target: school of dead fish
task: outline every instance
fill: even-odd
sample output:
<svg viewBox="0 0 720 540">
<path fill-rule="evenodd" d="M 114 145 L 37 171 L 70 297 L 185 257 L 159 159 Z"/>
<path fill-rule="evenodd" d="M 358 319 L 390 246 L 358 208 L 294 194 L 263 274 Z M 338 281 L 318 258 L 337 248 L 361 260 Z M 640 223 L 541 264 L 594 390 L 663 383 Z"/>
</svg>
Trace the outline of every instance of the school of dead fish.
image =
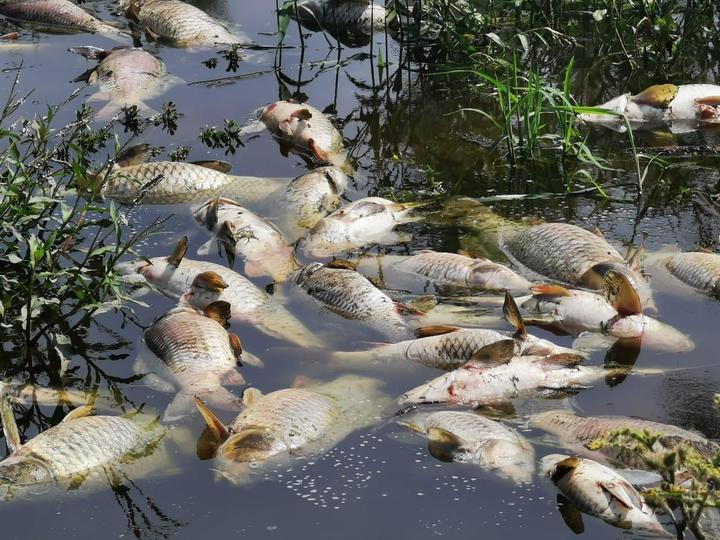
<svg viewBox="0 0 720 540">
<path fill-rule="evenodd" d="M 209 426 L 198 444 L 198 456 L 218 462 L 215 470 L 235 479 L 248 474 L 248 465 L 325 452 L 351 432 L 387 419 L 390 401 L 377 378 L 345 374 L 330 382 L 308 381 L 267 393 L 249 387 L 241 394 L 230 388 L 246 384 L 241 365 L 263 366 L 260 358 L 243 349 L 241 323 L 299 348 L 326 350 L 326 341 L 270 294 L 245 277 L 264 278 L 312 302 L 324 318 L 338 317 L 369 329 L 383 342 L 355 351 L 328 351 L 327 362 L 348 368 L 415 363 L 444 372 L 398 397 L 397 404 L 449 404 L 465 406 L 466 410 L 422 410 L 402 416 L 397 422 L 427 438 L 429 452 L 439 460 L 474 463 L 516 483 L 531 482 L 538 463 L 533 445 L 514 428 L 469 410 L 468 406 L 505 404 L 519 397 L 536 399 L 558 392 L 579 391 L 622 369 L 584 365 L 588 354 L 530 335 L 525 324 L 543 325 L 574 336 L 594 333 L 682 354 L 695 347 L 689 336 L 644 312 L 654 307 L 650 287 L 642 272 L 642 249 L 625 258 L 598 232 L 563 223 L 504 224 L 497 241 L 510 264 L 460 254 L 424 250 L 395 261 L 386 277 L 408 274 L 463 297 L 481 291 L 505 291 L 504 314 L 513 331 L 464 327 L 392 298 L 392 281 L 378 284 L 345 259 L 372 245 L 396 244 L 410 238 L 402 225 L 423 219 L 422 209 L 375 196 L 348 201 L 347 189 L 353 172 L 341 134 L 330 117 L 306 103 L 282 100 L 261 107 L 248 132 L 265 128 L 279 142 L 281 153 L 296 152 L 317 166 L 292 180 L 229 175 L 229 165 L 218 160 L 190 163 L 149 161 L 150 148 L 140 144 L 118 157 L 107 172 L 89 172 L 83 187 L 98 197 L 151 204 L 194 203 L 193 216 L 213 237 L 197 252 L 203 256 L 214 242 L 223 247 L 230 260 L 241 259 L 243 272 L 187 257 L 187 237 L 180 240 L 172 254 L 122 263 L 116 269 L 130 283 L 147 285 L 179 301 L 178 307 L 160 316 L 145 332 L 144 341 L 153 358 L 139 358 L 135 369 L 152 387 L 175 394 L 161 421 L 139 416 L 92 416 L 92 408 L 67 392 L 2 383 L 1 417 L 9 456 L 0 462 L 0 497 L 32 497 L 52 487 L 78 488 L 139 460 L 166 435 L 166 425 L 198 410 Z M 529 426 L 553 435 L 572 455 L 548 455 L 539 460 L 540 468 L 576 509 L 621 528 L 669 535 L 641 493 L 613 466 L 641 467 L 632 455 L 600 455 L 583 445 L 623 428 L 658 433 L 657 453 L 683 440 L 709 458 L 718 455 L 718 445 L 694 431 L 634 418 L 577 416 L 567 409 L 531 415 Z M 96 32 L 122 42 L 132 33 L 174 47 L 205 48 L 231 44 L 253 45 L 241 31 L 180 0 L 120 0 L 117 7 L 128 23 L 105 22 L 68 0 L 1 0 L 0 15 L 35 30 L 62 33 Z M 183 81 L 169 73 L 162 60 L 141 48 L 122 46 L 107 50 L 82 46 L 70 50 L 98 63 L 76 79 L 98 88 L 90 100 L 107 101 L 97 117 L 108 118 L 128 104 L 152 112 L 146 102 Z M 720 118 L 720 86 L 664 84 L 608 101 L 603 107 L 626 116 L 634 127 L 662 124 L 681 130 Z M 385 29 L 386 8 L 363 1 L 300 0 L 296 15 L 306 28 L 360 36 Z M 61 423 L 22 443 L 13 417 L 12 402 L 31 395 L 78 405 Z M 664 265 L 680 282 L 711 295 L 720 294 L 720 255 L 705 251 L 668 255 Z M 617 115 L 584 114 L 582 120 L 623 130 Z M 266 208 L 280 200 L 284 213 L 268 217 L 247 207 Z M 0 48 L 22 45 L 18 32 L 1 36 Z M 237 415 L 226 424 L 216 415 L 218 408 Z M 578 515 L 567 514 L 566 521 L 583 527 Z"/>
</svg>

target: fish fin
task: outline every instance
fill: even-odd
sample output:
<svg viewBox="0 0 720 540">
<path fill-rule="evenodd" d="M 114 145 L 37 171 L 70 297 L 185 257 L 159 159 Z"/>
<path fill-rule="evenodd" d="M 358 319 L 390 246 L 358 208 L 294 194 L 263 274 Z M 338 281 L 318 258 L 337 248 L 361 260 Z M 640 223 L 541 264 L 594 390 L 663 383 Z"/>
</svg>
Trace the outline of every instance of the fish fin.
<svg viewBox="0 0 720 540">
<path fill-rule="evenodd" d="M 75 47 L 71 47 L 67 49 L 69 52 L 80 55 L 87 59 L 96 60 L 100 60 L 104 58 L 108 55 L 110 51 L 97 47 L 91 46 L 77 46 Z"/>
<path fill-rule="evenodd" d="M 505 298 L 503 306 L 503 312 L 507 321 L 515 327 L 517 335 L 521 338 L 526 338 L 528 334 L 524 322 L 517 305 L 514 299 L 510 293 L 506 290 L 505 294 Z"/>
<path fill-rule="evenodd" d="M 571 296 L 570 291 L 564 287 L 560 285 L 552 284 L 542 284 L 538 285 L 533 285 L 530 289 L 534 295 L 558 296 L 560 297 L 567 296 Z"/>
<path fill-rule="evenodd" d="M 425 430 L 420 427 L 417 423 L 406 421 L 398 420 L 400 421 L 396 421 L 397 424 L 419 434 L 426 435 Z"/>
<path fill-rule="evenodd" d="M 363 201 L 353 206 L 350 211 L 350 214 L 352 217 L 357 219 L 373 215 L 380 214 L 386 211 L 386 206 L 373 201 Z"/>
<path fill-rule="evenodd" d="M 217 238 L 213 237 L 199 247 L 196 253 L 199 256 L 208 256 L 211 250 L 211 246 L 217 242 Z"/>
<path fill-rule="evenodd" d="M 299 109 L 294 111 L 290 116 L 291 120 L 296 118 L 300 120 L 305 121 L 309 120 L 312 118 L 312 114 L 308 109 L 304 108 L 303 109 Z"/>
<path fill-rule="evenodd" d="M 110 99 L 110 94 L 104 92 L 98 91 L 91 95 L 86 98 L 86 102 L 95 102 L 106 101 Z M 87 79 L 85 80 L 88 84 L 93 85 L 97 83 L 98 75 L 96 68 L 88 71 Z M 84 72 L 81 76 L 85 76 Z"/>
<path fill-rule="evenodd" d="M 229 173 L 232 168 L 231 164 L 227 162 L 219 160 L 201 160 L 197 161 L 189 162 L 194 165 L 212 170 L 218 171 L 225 174 Z"/>
<path fill-rule="evenodd" d="M 246 350 L 243 351 L 242 361 L 244 365 L 246 365 L 258 368 L 264 368 L 264 362 L 260 358 Z"/>
<path fill-rule="evenodd" d="M 245 384 L 245 380 L 240 373 L 233 369 L 223 374 L 220 380 L 222 385 L 239 386 Z"/>
<path fill-rule="evenodd" d="M 638 293 L 625 276 L 620 273 L 613 270 L 608 270 L 604 276 L 604 285 L 603 289 L 605 297 L 617 312 L 623 317 L 642 313 L 642 305 Z"/>
<path fill-rule="evenodd" d="M 74 83 L 79 82 L 84 82 L 90 84 L 91 79 L 96 72 L 96 66 L 87 70 L 76 77 L 70 82 Z M 98 76 L 95 74 L 95 78 Z"/>
<path fill-rule="evenodd" d="M 20 32 L 15 31 L 16 32 L 12 32 L 2 35 L 0 35 L 0 40 L 15 40 L 19 39 L 21 36 Z"/>
<path fill-rule="evenodd" d="M 156 42 L 159 40 L 160 36 L 151 29 L 149 27 L 145 26 L 143 29 L 145 35 L 147 40 L 149 41 Z"/>
<path fill-rule="evenodd" d="M 176 245 L 172 254 L 167 258 L 167 262 L 173 266 L 178 267 L 187 253 L 188 241 L 188 237 L 184 235 Z"/>
<path fill-rule="evenodd" d="M 330 154 L 320 149 L 314 139 L 309 139 L 308 142 L 310 148 L 314 155 L 319 161 L 324 162 L 329 162 Z"/>
<path fill-rule="evenodd" d="M 696 251 L 702 253 L 707 253 L 711 254 L 714 253 L 711 249 L 708 248 L 703 246 L 699 246 Z"/>
<path fill-rule="evenodd" d="M 406 316 L 424 316 L 426 313 L 412 306 L 405 303 L 399 302 L 394 303 L 396 311 L 401 315 Z"/>
<path fill-rule="evenodd" d="M 125 105 L 111 100 L 104 106 L 95 114 L 96 119 L 101 120 L 108 120 L 121 110 Z M 101 93 L 88 97 L 87 101 L 99 101 L 103 98 L 93 99 Z"/>
<path fill-rule="evenodd" d="M 584 357 L 579 354 L 565 353 L 561 353 L 559 354 L 555 354 L 540 358 L 537 362 L 548 368 L 555 369 L 559 369 L 576 367 L 578 365 L 583 361 Z"/>
<path fill-rule="evenodd" d="M 194 399 L 195 404 L 206 423 L 214 441 L 223 441 L 227 439 L 229 435 L 229 430 L 205 404 L 200 398 L 196 397 Z"/>
<path fill-rule="evenodd" d="M 420 313 L 417 315 L 425 315 L 439 304 L 436 296 L 430 294 L 417 297 L 404 303 L 404 305 L 408 306 L 413 309 Z"/>
<path fill-rule="evenodd" d="M 696 98 L 695 102 L 700 104 L 707 105 L 716 106 L 720 105 L 720 95 L 713 96 L 705 96 L 701 98 Z"/>
<path fill-rule="evenodd" d="M 326 268 L 337 269 L 345 269 L 350 270 L 357 271 L 357 264 L 347 260 L 343 259 L 334 259 L 324 265 Z"/>
<path fill-rule="evenodd" d="M 421 338 L 442 335 L 458 331 L 461 327 L 446 325 L 433 325 L 429 326 L 425 326 L 414 329 L 414 334 L 417 338 Z"/>
<path fill-rule="evenodd" d="M 213 302 L 204 308 L 203 312 L 205 316 L 216 321 L 224 327 L 230 326 L 228 322 L 231 317 L 231 306 L 229 302 L 219 300 L 214 302 Z"/>
<path fill-rule="evenodd" d="M 263 393 L 257 388 L 252 387 L 244 390 L 242 397 L 242 402 L 245 407 L 249 407 L 258 401 L 263 397 Z"/>
<path fill-rule="evenodd" d="M 68 491 L 76 490 L 82 487 L 87 478 L 89 473 L 77 473 L 72 476 L 68 484 Z"/>
<path fill-rule="evenodd" d="M 468 363 L 472 365 L 468 367 L 487 367 L 491 365 L 508 364 L 515 355 L 516 342 L 512 339 L 504 339 L 499 341 L 486 345 L 473 354 Z"/>
<path fill-rule="evenodd" d="M 571 474 L 581 463 L 583 459 L 578 456 L 570 456 L 556 463 L 551 476 L 551 480 L 556 483 L 569 474 Z"/>
<path fill-rule="evenodd" d="M 162 418 L 163 422 L 174 422 L 187 416 L 192 412 L 193 406 L 193 396 L 183 392 L 178 392 L 167 407 Z"/>
<path fill-rule="evenodd" d="M 620 503 L 629 509 L 636 507 L 642 507 L 642 500 L 637 492 L 630 484 L 623 480 L 616 482 L 598 482 L 598 486 L 611 497 L 615 499 Z"/>
<path fill-rule="evenodd" d="M 146 163 L 153 153 L 153 147 L 148 144 L 139 144 L 128 147 L 115 157 L 115 164 L 121 168 Z"/>
<path fill-rule="evenodd" d="M 222 453 L 225 458 L 240 462 L 260 461 L 266 459 L 272 447 L 272 443 L 274 438 L 270 430 L 259 428 L 252 429 L 246 429 L 229 437 L 222 446 Z"/>
<path fill-rule="evenodd" d="M 442 428 L 437 427 L 433 427 L 427 430 L 428 442 L 428 449 L 431 455 L 440 461 L 451 462 L 455 460 L 458 453 L 462 451 L 467 445 L 466 440 Z"/>
<path fill-rule="evenodd" d="M 238 365 L 242 366 L 241 358 L 243 354 L 243 350 L 242 346 L 241 341 L 238 335 L 234 333 L 229 333 L 229 341 L 231 349 L 232 350 Z"/>
<path fill-rule="evenodd" d="M 644 256 L 645 250 L 642 242 L 637 248 L 628 258 L 626 264 L 634 271 L 640 271 L 641 267 L 642 260 Z"/>
<path fill-rule="evenodd" d="M 594 227 L 591 231 L 594 235 L 604 240 L 606 239 L 604 234 L 602 232 L 598 227 Z"/>
<path fill-rule="evenodd" d="M 666 108 L 672 100 L 676 97 L 679 90 L 678 86 L 671 84 L 660 84 L 658 85 L 653 85 L 638 94 L 631 96 L 631 100 L 636 103 L 648 105 L 655 107 L 659 107 Z"/>
<path fill-rule="evenodd" d="M 94 406 L 90 405 L 84 405 L 76 408 L 71 411 L 63 418 L 62 422 L 64 423 L 68 422 L 91 415 L 94 410 Z"/>
<path fill-rule="evenodd" d="M 557 494 L 557 508 L 564 522 L 571 531 L 577 535 L 584 533 L 585 529 L 582 514 L 580 510 L 564 496 L 561 494 Z"/>
<path fill-rule="evenodd" d="M 17 453 L 22 447 L 22 445 L 19 432 L 12 407 L 9 398 L 4 395 L 0 401 L 0 418 L 2 421 L 3 432 L 6 444 L 11 454 Z"/>
<path fill-rule="evenodd" d="M 192 287 L 204 289 L 214 292 L 220 292 L 229 287 L 229 286 L 219 274 L 213 271 L 207 271 L 199 274 L 195 277 L 192 283 Z"/>
<path fill-rule="evenodd" d="M 460 255 L 470 258 L 473 258 L 472 254 L 467 250 L 463 249 L 459 249 L 458 251 L 457 249 L 457 254 Z"/>
</svg>

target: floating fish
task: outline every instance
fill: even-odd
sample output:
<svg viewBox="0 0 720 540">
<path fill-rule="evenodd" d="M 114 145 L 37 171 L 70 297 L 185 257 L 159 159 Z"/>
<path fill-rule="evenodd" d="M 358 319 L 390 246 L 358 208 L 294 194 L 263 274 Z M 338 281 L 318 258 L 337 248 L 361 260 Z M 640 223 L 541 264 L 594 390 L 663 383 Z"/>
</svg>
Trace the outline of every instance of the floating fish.
<svg viewBox="0 0 720 540">
<path fill-rule="evenodd" d="M 290 15 L 300 21 L 303 26 L 314 31 L 326 31 L 347 46 L 356 47 L 367 45 L 373 32 L 382 35 L 385 31 L 387 11 L 384 6 L 365 0 L 299 0 L 296 5 L 290 7 Z"/>
<path fill-rule="evenodd" d="M 75 4 L 67 0 L 5 0 L 0 3 L 0 15 L 21 23 L 26 23 L 35 29 L 50 33 L 72 33 L 83 32 L 96 33 L 114 39 L 122 37 L 126 33 L 96 18 Z"/>
<path fill-rule="evenodd" d="M 134 21 L 145 34 L 146 38 L 151 41 L 158 41 L 176 47 L 213 47 L 219 45 L 246 44 L 252 42 L 247 35 L 232 32 L 222 23 L 198 8 L 180 0 L 120 0 L 120 8 L 128 18 Z"/>
<path fill-rule="evenodd" d="M 373 244 L 390 244 L 408 240 L 408 235 L 392 231 L 397 225 L 417 220 L 407 215 L 412 211 L 410 206 L 377 197 L 368 197 L 350 203 L 320 220 L 301 242 L 305 255 L 313 258 L 327 257 Z"/>
<path fill-rule="evenodd" d="M 139 48 L 119 47 L 109 50 L 104 50 L 93 47 L 74 47 L 69 50 L 78 53 L 88 58 L 101 60 L 97 66 L 78 77 L 75 81 L 84 81 L 98 86 L 98 92 L 90 96 L 86 101 L 110 101 L 107 105 L 98 111 L 97 118 L 108 119 L 124 107 L 135 106 L 146 114 L 156 114 L 144 101 L 161 95 L 171 87 L 183 83 L 181 79 L 167 73 L 165 64 L 153 55 Z"/>
<path fill-rule="evenodd" d="M 270 222 L 230 199 L 214 198 L 193 211 L 195 219 L 215 234 L 220 242 L 226 247 L 232 263 L 237 254 L 244 262 L 244 273 L 250 277 L 269 276 L 277 283 L 285 281 L 290 273 L 296 270 L 299 266 L 295 258 L 293 250 L 288 244 L 280 230 Z"/>
<path fill-rule="evenodd" d="M 370 328 L 382 336 L 394 340 L 399 340 L 411 336 L 412 332 L 400 313 L 412 312 L 418 315 L 422 313 L 395 302 L 366 278 L 353 269 L 337 267 L 332 263 L 325 265 L 318 263 L 311 263 L 297 272 L 291 280 L 324 308 L 346 319 L 356 321 Z"/>
<path fill-rule="evenodd" d="M 594 516 L 616 527 L 629 530 L 653 532 L 658 536 L 673 538 L 660 523 L 653 510 L 649 507 L 641 494 L 622 476 L 615 470 L 594 461 L 577 456 L 553 455 L 545 456 L 540 462 L 545 473 L 556 485 L 572 506 L 563 508 L 563 516 L 566 522 L 577 535 L 584 531 L 580 511 Z"/>
<path fill-rule="evenodd" d="M 710 252 L 701 251 L 697 252 L 688 252 L 675 255 L 667 261 L 666 266 L 672 275 L 692 287 L 705 292 L 716 296 L 720 296 L 720 255 Z"/>
<path fill-rule="evenodd" d="M 106 480 L 109 471 L 122 468 L 151 454 L 154 448 L 166 431 L 155 421 L 143 423 L 137 417 L 101 416 L 89 416 L 92 411 L 91 407 L 85 406 L 74 409 L 59 424 L 44 431 L 22 444 L 9 402 L 2 400 L 0 404 L 5 441 L 10 451 L 9 457 L 0 462 L 0 497 L 6 500 L 19 496 L 34 496 L 53 487 L 74 490 L 84 485 Z"/>
<path fill-rule="evenodd" d="M 399 423 L 426 436 L 428 440 L 428 450 L 436 458 L 442 461 L 450 461 L 477 464 L 517 483 L 527 483 L 532 480 L 535 456 L 533 446 L 519 433 L 498 422 L 470 412 L 448 411 L 415 414 L 411 419 Z"/>
<path fill-rule="evenodd" d="M 203 313 L 187 307 L 178 307 L 160 316 L 143 335 L 148 348 L 162 361 L 162 370 L 154 370 L 153 375 L 162 379 L 169 378 L 177 394 L 164 413 L 163 421 L 175 421 L 193 410 L 193 396 L 199 396 L 215 406 L 231 410 L 239 409 L 239 399 L 222 385 L 242 385 L 245 381 L 236 368 L 242 364 L 244 354 L 240 340 L 236 334 L 230 333 L 225 329 L 231 312 L 230 303 L 218 301 L 207 306 Z M 136 372 L 143 372 L 147 367 L 141 364 L 136 366 Z"/>
</svg>

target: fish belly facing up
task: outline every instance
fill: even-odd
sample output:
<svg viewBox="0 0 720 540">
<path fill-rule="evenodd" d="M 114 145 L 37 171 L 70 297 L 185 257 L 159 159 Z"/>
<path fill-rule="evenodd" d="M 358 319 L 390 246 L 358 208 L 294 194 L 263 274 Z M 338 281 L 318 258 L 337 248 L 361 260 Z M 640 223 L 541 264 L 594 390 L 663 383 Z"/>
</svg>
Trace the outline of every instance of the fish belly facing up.
<svg viewBox="0 0 720 540">
<path fill-rule="evenodd" d="M 473 413 L 453 411 L 443 411 L 427 414 L 419 414 L 407 421 L 400 423 L 428 437 L 428 448 L 431 454 L 439 460 L 460 462 L 475 463 L 519 484 L 531 482 L 533 474 L 535 454 L 532 445 L 519 433 L 498 422 Z"/>
<path fill-rule="evenodd" d="M 41 30 L 51 33 L 68 33 L 85 32 L 96 33 L 117 39 L 123 35 L 121 31 L 99 20 L 68 0 L 6 0 L 0 3 L 0 15 L 24 23 L 28 23 Z"/>
<path fill-rule="evenodd" d="M 417 254 L 407 258 L 394 265 L 398 270 L 419 275 L 440 286 L 446 285 L 479 289 L 527 291 L 530 286 L 529 281 L 505 266 L 486 259 L 474 259 L 460 254 L 437 252 L 430 250 L 424 250 Z"/>
<path fill-rule="evenodd" d="M 229 175 L 217 170 L 196 164 L 179 162 L 150 162 L 130 166 L 113 168 L 101 190 L 102 195 L 123 202 L 130 202 L 137 199 L 146 204 L 174 204 L 205 201 L 210 198 L 219 196 L 232 197 L 242 204 L 256 204 L 266 201 L 288 184 L 283 180 Z"/>
<path fill-rule="evenodd" d="M 696 252 L 687 252 L 678 254 L 669 259 L 666 265 L 671 274 L 688 285 L 694 288 L 716 296 L 720 296 L 720 255 L 714 253 Z"/>
<path fill-rule="evenodd" d="M 213 47 L 217 45 L 224 45 L 250 43 L 249 37 L 243 34 L 231 32 L 225 25 L 198 8 L 180 0 L 121 0 L 121 7 L 125 9 L 128 17 L 135 20 L 151 39 L 155 39 L 177 47 Z"/>
<path fill-rule="evenodd" d="M 602 295 L 580 290 L 569 290 L 559 286 L 535 286 L 533 290 L 534 295 L 522 304 L 523 309 L 533 315 L 547 316 L 551 322 L 563 331 L 576 335 L 586 331 L 593 332 L 601 332 L 603 324 L 617 316 L 617 312 Z"/>
<path fill-rule="evenodd" d="M 580 511 L 599 518 L 613 526 L 623 529 L 649 531 L 667 538 L 671 537 L 662 526 L 654 512 L 648 505 L 640 493 L 616 471 L 604 465 L 582 457 L 553 454 L 545 457 L 541 461 L 545 474 L 552 479 L 562 494 Z"/>
<path fill-rule="evenodd" d="M 374 244 L 391 244 L 407 240 L 407 236 L 393 231 L 395 226 L 416 220 L 408 216 L 410 210 L 407 206 L 377 197 L 368 197 L 349 204 L 332 213 L 319 221 L 309 232 L 302 242 L 303 250 L 307 257 L 327 257 Z"/>
<path fill-rule="evenodd" d="M 266 219 L 243 207 L 233 200 L 217 198 L 207 202 L 194 212 L 195 219 L 211 231 L 236 255 L 244 259 L 244 273 L 250 277 L 269 276 L 277 283 L 285 281 L 290 273 L 296 270 L 298 266 L 293 251 L 278 228 Z"/>
<path fill-rule="evenodd" d="M 313 263 L 296 272 L 292 281 L 324 308 L 346 319 L 357 321 L 389 339 L 398 340 L 410 337 L 412 333 L 399 311 L 401 307 L 364 277 L 354 270 L 328 267 L 318 263 Z"/>
<path fill-rule="evenodd" d="M 81 486 L 108 481 L 109 472 L 114 469 L 122 470 L 130 459 L 136 460 L 151 454 L 151 447 L 161 439 L 165 432 L 156 422 L 144 425 L 134 418 L 111 416 L 79 416 L 90 411 L 78 413 L 85 407 L 73 411 L 59 424 L 46 430 L 24 444 L 19 445 L 19 438 L 10 444 L 14 449 L 7 458 L 0 462 L 0 496 L 6 499 L 24 495 L 33 496 L 54 485 L 66 489 L 76 489 Z M 8 420 L 14 422 L 11 412 L 3 415 L 3 429 L 9 434 Z"/>
<path fill-rule="evenodd" d="M 289 149 L 305 154 L 313 156 L 322 163 L 328 163 L 340 167 L 346 167 L 343 137 L 324 113 L 307 104 L 301 104 L 288 101 L 279 101 L 267 105 L 260 114 L 260 120 L 274 136 Z"/>
<path fill-rule="evenodd" d="M 342 202 L 341 198 L 347 187 L 348 179 L 346 174 L 336 166 L 318 168 L 296 178 L 286 187 L 282 196 L 280 206 L 283 210 L 283 214 L 279 216 L 282 227 L 294 240 L 304 235 L 305 231 L 315 226 L 320 219 L 340 208 Z"/>
<path fill-rule="evenodd" d="M 239 399 L 223 387 L 222 383 L 237 385 L 244 384 L 244 379 L 236 369 L 237 365 L 242 362 L 242 350 L 239 339 L 233 334 L 229 334 L 222 324 L 217 320 L 186 307 L 178 307 L 160 317 L 144 334 L 145 341 L 151 351 L 161 360 L 179 393 L 166 410 L 163 420 L 170 421 L 177 420 L 193 410 L 193 396 L 198 396 L 216 406 L 231 410 L 239 408 Z"/>
</svg>

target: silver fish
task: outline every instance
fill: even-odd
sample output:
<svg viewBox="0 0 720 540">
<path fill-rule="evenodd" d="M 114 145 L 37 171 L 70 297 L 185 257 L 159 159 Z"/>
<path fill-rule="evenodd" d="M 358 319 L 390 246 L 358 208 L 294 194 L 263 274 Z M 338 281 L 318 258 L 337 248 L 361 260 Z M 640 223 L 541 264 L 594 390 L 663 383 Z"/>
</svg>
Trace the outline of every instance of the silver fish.
<svg viewBox="0 0 720 540">
<path fill-rule="evenodd" d="M 350 203 L 320 220 L 300 243 L 306 256 L 316 258 L 327 257 L 373 244 L 390 244 L 408 240 L 408 235 L 392 231 L 397 225 L 417 220 L 408 216 L 411 210 L 409 206 L 378 197 L 368 197 Z"/>
<path fill-rule="evenodd" d="M 531 482 L 533 474 L 535 454 L 532 445 L 517 431 L 509 428 L 498 422 L 470 412 L 448 411 L 415 414 L 410 420 L 398 422 L 426 436 L 428 440 L 428 449 L 433 456 L 443 461 L 450 461 L 475 463 L 519 484 Z"/>
<path fill-rule="evenodd" d="M 702 252 L 688 252 L 677 254 L 667 261 L 666 265 L 671 274 L 688 285 L 695 288 L 713 295 L 720 295 L 720 255 L 714 253 Z"/>
<path fill-rule="evenodd" d="M 305 27 L 314 31 L 320 31 L 324 30 L 348 46 L 361 46 L 368 43 L 373 32 L 380 34 L 384 33 L 387 15 L 387 11 L 384 6 L 365 0 L 301 0 L 290 11 L 291 16 L 297 19 Z"/>
<path fill-rule="evenodd" d="M 213 47 L 217 45 L 242 44 L 251 42 L 248 36 L 241 33 L 232 32 L 222 23 L 198 8 L 180 0 L 120 0 L 120 7 L 125 13 L 127 17 L 137 22 L 145 33 L 148 39 L 161 41 L 176 47 Z"/>
<path fill-rule="evenodd" d="M 35 28 L 52 33 L 69 33 L 84 32 L 95 33 L 116 39 L 124 35 L 122 31 L 96 18 L 75 4 L 67 0 L 5 0 L 0 3 L 0 15 L 19 22 L 31 24 Z"/>
<path fill-rule="evenodd" d="M 440 286 L 444 285 L 480 289 L 490 289 L 526 291 L 530 286 L 529 281 L 505 266 L 486 259 L 477 259 L 458 254 L 424 250 L 399 262 L 394 266 L 398 270 L 419 275 Z"/>
<path fill-rule="evenodd" d="M 195 219 L 215 234 L 220 242 L 226 245 L 229 251 L 244 260 L 244 273 L 250 277 L 269 276 L 277 283 L 285 281 L 290 273 L 296 270 L 298 266 L 293 250 L 288 244 L 280 230 L 272 223 L 230 199 L 215 198 L 209 201 L 194 211 Z"/>
<path fill-rule="evenodd" d="M 230 315 L 230 306 L 227 302 L 219 301 L 206 307 L 204 313 L 185 307 L 178 307 L 159 317 L 143 335 L 148 348 L 162 361 L 163 369 L 154 371 L 161 378 L 169 378 L 178 392 L 166 410 L 164 416 L 164 421 L 174 421 L 188 414 L 193 408 L 193 396 L 199 396 L 216 406 L 232 410 L 239 408 L 239 399 L 222 385 L 244 385 L 244 379 L 236 368 L 242 361 L 243 351 L 238 335 L 227 332 L 225 325 Z M 143 371 L 143 367 L 136 367 L 136 371 Z"/>
<path fill-rule="evenodd" d="M 553 454 L 542 458 L 542 467 L 545 473 L 556 485 L 562 494 L 580 511 L 599 518 L 616 527 L 624 529 L 648 531 L 667 538 L 673 538 L 663 527 L 652 509 L 648 505 L 641 494 L 615 470 L 594 461 L 577 456 Z M 581 517 L 577 515 L 577 523 L 581 523 Z"/>
<path fill-rule="evenodd" d="M 319 263 L 312 263 L 297 272 L 291 280 L 324 308 L 346 319 L 357 321 L 389 339 L 398 340 L 411 336 L 412 332 L 399 312 L 404 309 L 359 273 L 351 269 L 339 268 Z"/>
<path fill-rule="evenodd" d="M 143 423 L 137 418 L 110 416 L 88 416 L 93 409 L 86 406 L 72 410 L 60 424 L 50 428 L 22 444 L 9 403 L 2 400 L 3 431 L 11 454 L 0 463 L 0 496 L 7 500 L 19 495 L 34 495 L 55 486 L 67 489 L 76 489 L 83 485 L 107 479 L 107 469 L 120 468 L 125 464 L 151 454 L 153 447 L 163 436 L 165 431 L 157 422 Z"/>
</svg>

